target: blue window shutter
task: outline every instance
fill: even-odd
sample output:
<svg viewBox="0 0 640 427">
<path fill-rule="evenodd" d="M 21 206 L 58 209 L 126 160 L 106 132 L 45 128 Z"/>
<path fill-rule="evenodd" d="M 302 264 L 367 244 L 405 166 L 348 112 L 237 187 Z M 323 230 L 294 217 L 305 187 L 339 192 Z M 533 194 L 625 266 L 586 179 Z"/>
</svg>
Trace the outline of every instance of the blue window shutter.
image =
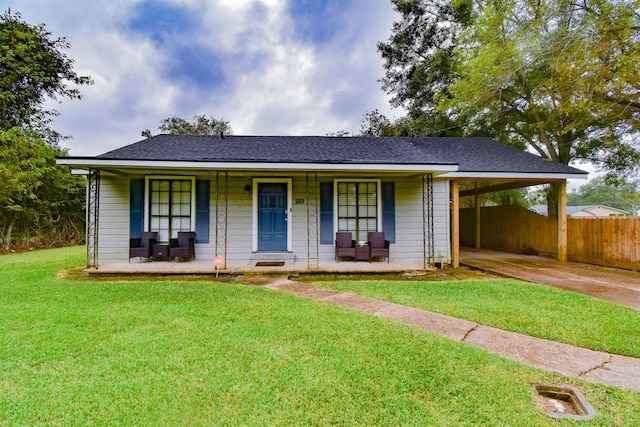
<svg viewBox="0 0 640 427">
<path fill-rule="evenodd" d="M 325 183 L 320 183 L 320 244 L 333 244 L 334 240 L 333 221 L 333 183 L 329 182 L 329 183 L 323 182 Z"/>
<path fill-rule="evenodd" d="M 385 239 L 389 240 L 391 243 L 395 243 L 396 238 L 395 217 L 395 182 L 382 182 L 382 227 L 385 234 Z"/>
<path fill-rule="evenodd" d="M 144 231 L 144 179 L 130 179 L 130 237 L 140 237 L 141 232 Z"/>
<path fill-rule="evenodd" d="M 195 232 L 196 234 L 195 243 L 209 243 L 210 217 L 210 180 L 196 180 L 196 217 Z"/>
</svg>

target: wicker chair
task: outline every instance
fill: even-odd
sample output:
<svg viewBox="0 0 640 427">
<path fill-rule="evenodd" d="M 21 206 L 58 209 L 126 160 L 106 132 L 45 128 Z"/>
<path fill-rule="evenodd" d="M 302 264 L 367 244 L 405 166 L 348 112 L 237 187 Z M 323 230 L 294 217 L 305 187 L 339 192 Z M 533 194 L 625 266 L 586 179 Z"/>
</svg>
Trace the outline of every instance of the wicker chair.
<svg viewBox="0 0 640 427">
<path fill-rule="evenodd" d="M 386 257 L 389 264 L 390 241 L 385 239 L 384 232 L 368 232 L 368 243 L 370 250 L 369 257 L 369 261 L 377 257 Z"/>
<path fill-rule="evenodd" d="M 157 244 L 158 232 L 141 232 L 140 237 L 134 238 L 130 238 L 129 260 L 134 257 L 147 258 L 148 261 L 152 255 L 152 246 Z"/>
<path fill-rule="evenodd" d="M 352 257 L 356 262 L 356 257 L 355 240 L 352 239 L 352 232 L 337 232 L 335 242 L 335 259 L 338 263 L 340 257 Z"/>
<path fill-rule="evenodd" d="M 169 256 L 171 260 L 177 257 L 182 258 L 190 259 L 192 256 L 195 260 L 195 232 L 178 232 L 178 237 L 170 239 Z"/>
</svg>

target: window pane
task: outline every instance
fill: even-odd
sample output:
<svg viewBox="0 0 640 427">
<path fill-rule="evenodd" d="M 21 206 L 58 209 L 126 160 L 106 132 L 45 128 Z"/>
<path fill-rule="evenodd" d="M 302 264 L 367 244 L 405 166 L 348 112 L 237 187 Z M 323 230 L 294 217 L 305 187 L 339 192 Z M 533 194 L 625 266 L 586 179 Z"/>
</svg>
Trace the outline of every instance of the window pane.
<svg viewBox="0 0 640 427">
<path fill-rule="evenodd" d="M 182 231 L 180 229 L 180 218 L 172 218 L 171 221 L 171 237 L 173 238 L 177 238 L 177 235 L 178 231 Z"/>
<path fill-rule="evenodd" d="M 167 243 L 170 237 L 175 239 L 178 231 L 191 231 L 191 217 L 192 185 L 191 180 L 178 179 L 176 180 L 150 180 L 150 215 L 149 222 L 151 231 L 159 231 L 159 241 Z"/>
<path fill-rule="evenodd" d="M 377 231 L 378 200 L 377 191 L 379 185 L 375 182 L 343 182 L 338 184 L 338 231 L 351 231 L 357 240 L 366 240 L 368 231 Z"/>
</svg>

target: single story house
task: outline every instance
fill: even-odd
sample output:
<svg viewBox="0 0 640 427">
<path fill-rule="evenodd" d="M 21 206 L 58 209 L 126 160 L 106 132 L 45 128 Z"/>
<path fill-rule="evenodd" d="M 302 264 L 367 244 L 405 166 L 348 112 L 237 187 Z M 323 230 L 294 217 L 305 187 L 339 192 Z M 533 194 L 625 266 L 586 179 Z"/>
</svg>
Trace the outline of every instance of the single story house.
<svg viewBox="0 0 640 427">
<path fill-rule="evenodd" d="M 144 231 L 158 231 L 160 242 L 166 242 L 180 231 L 195 231 L 195 258 L 206 261 L 221 256 L 227 262 L 249 262 L 276 258 L 305 263 L 310 270 L 325 262 L 334 262 L 335 232 L 352 231 L 355 240 L 366 241 L 368 231 L 383 231 L 391 246 L 391 260 L 421 260 L 426 267 L 437 262 L 458 266 L 458 198 L 469 194 L 460 194 L 459 180 L 498 181 L 495 191 L 553 182 L 563 183 L 563 196 L 568 178 L 586 179 L 587 173 L 483 137 L 463 138 L 285 136 L 206 136 L 161 134 L 94 157 L 60 157 L 57 162 L 88 174 L 87 227 L 87 264 L 94 267 L 108 263 L 127 261 L 129 240 Z M 492 187 L 482 187 L 483 193 Z"/>
<path fill-rule="evenodd" d="M 613 217 L 628 216 L 631 212 L 608 206 L 602 205 L 582 205 L 580 206 L 567 206 L 567 216 L 575 218 Z M 547 205 L 534 205 L 529 208 L 532 211 L 544 216 L 548 216 L 548 209 Z"/>
</svg>

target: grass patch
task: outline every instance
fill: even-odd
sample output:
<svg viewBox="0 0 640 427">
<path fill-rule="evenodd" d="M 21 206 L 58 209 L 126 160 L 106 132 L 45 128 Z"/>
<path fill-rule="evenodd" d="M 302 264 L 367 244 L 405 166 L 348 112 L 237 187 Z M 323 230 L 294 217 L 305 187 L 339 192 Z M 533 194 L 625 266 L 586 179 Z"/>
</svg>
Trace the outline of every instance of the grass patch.
<svg viewBox="0 0 640 427">
<path fill-rule="evenodd" d="M 351 292 L 361 295 L 436 312 L 515 332 L 623 355 L 640 357 L 640 312 L 617 304 L 549 286 L 541 285 L 510 279 L 491 279 L 483 280 L 438 282 L 434 281 L 372 280 L 363 281 L 347 280 L 318 282 L 319 286 L 335 290 Z"/>
<path fill-rule="evenodd" d="M 531 382 L 569 382 L 580 388 L 599 414 L 583 426 L 640 425 L 640 394 L 567 378 L 511 362 L 478 349 L 365 314 L 256 287 L 213 281 L 110 282 L 59 279 L 57 271 L 83 263 L 82 248 L 67 248 L 0 257 L 0 425 L 448 425 L 574 425 L 570 422 L 553 422 L 535 407 Z"/>
</svg>

